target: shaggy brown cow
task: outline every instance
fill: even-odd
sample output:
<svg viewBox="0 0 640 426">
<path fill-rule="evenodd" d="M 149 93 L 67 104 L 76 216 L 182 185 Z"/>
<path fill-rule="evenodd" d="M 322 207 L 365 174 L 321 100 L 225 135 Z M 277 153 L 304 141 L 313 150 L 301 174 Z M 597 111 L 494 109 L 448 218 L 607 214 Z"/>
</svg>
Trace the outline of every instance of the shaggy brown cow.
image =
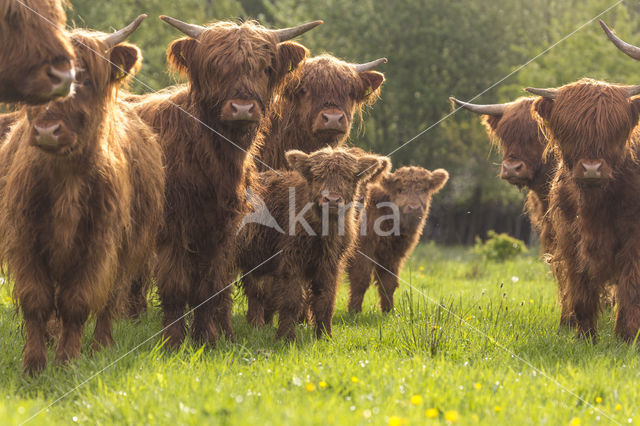
<svg viewBox="0 0 640 426">
<path fill-rule="evenodd" d="M 31 104 L 40 104 L 69 94 L 74 78 L 73 62 L 73 49 L 64 30 L 66 18 L 63 7 L 67 0 L 0 0 L 0 62 L 0 102 L 25 102 Z"/>
<path fill-rule="evenodd" d="M 167 174 L 165 224 L 158 237 L 158 287 L 164 315 L 165 337 L 171 347 L 179 346 L 185 337 L 185 305 L 195 308 L 191 332 L 194 340 L 214 345 L 222 331 L 231 338 L 231 295 L 232 271 L 228 264 L 232 256 L 233 240 L 243 215 L 247 210 L 246 187 L 254 186 L 251 155 L 259 148 L 258 132 L 276 89 L 287 74 L 309 54 L 306 48 L 288 40 L 317 26 L 320 21 L 285 30 L 268 30 L 254 22 L 239 24 L 220 21 L 207 28 L 183 23 L 172 18 L 162 17 L 165 21 L 190 36 L 173 42 L 168 48 L 168 61 L 173 68 L 188 76 L 190 84 L 169 89 L 166 93 L 133 99 L 142 118 L 151 125 L 160 136 L 166 159 Z"/>
<path fill-rule="evenodd" d="M 262 281 L 253 275 L 243 278 L 243 288 L 247 296 L 248 302 L 247 320 L 252 326 L 260 327 L 266 324 L 271 324 L 277 307 L 277 295 L 273 291 L 275 287 L 271 281 L 273 276 L 265 276 Z M 359 158 L 378 158 L 379 165 L 366 173 L 362 179 L 353 206 L 355 210 L 354 217 L 356 229 L 360 229 L 361 214 L 367 204 L 369 196 L 368 186 L 378 182 L 391 168 L 391 162 L 389 158 L 366 152 L 357 146 L 344 149 L 348 153 Z M 300 322 L 310 322 L 312 318 L 309 295 L 305 293 L 305 304 L 299 319 Z M 245 285 L 248 281 L 250 285 Z"/>
<path fill-rule="evenodd" d="M 358 243 L 359 247 L 348 267 L 350 289 L 349 312 L 361 312 L 364 295 L 370 285 L 372 273 L 378 286 L 381 308 L 384 313 L 393 310 L 393 296 L 398 284 L 398 277 L 403 264 L 418 242 L 427 219 L 432 196 L 443 188 L 450 176 L 445 169 L 438 169 L 432 172 L 419 167 L 403 167 L 383 177 L 381 184 L 372 185 L 370 198 L 362 220 L 366 222 L 366 232 L 360 235 Z M 396 220 L 398 227 L 394 229 Z"/>
<path fill-rule="evenodd" d="M 372 69 L 387 61 L 385 57 L 366 64 L 349 64 L 329 55 L 323 55 L 303 61 L 297 70 L 289 75 L 283 84 L 283 91 L 269 113 L 269 124 L 265 130 L 264 145 L 259 154 L 260 160 L 258 166 L 261 171 L 269 168 L 284 169 L 288 167 L 285 157 L 285 152 L 294 149 L 309 153 L 327 146 L 337 147 L 343 145 L 350 133 L 354 115 L 361 112 L 364 105 L 372 105 L 378 99 L 384 75 Z"/>
<path fill-rule="evenodd" d="M 255 222 L 245 226 L 238 237 L 237 267 L 246 272 L 253 271 L 245 277 L 245 285 L 250 289 L 256 280 L 267 275 L 273 276 L 273 288 L 268 291 L 272 296 L 279 315 L 278 338 L 295 339 L 295 326 L 305 306 L 305 296 L 309 291 L 309 302 L 315 322 L 316 337 L 325 333 L 331 336 L 331 327 L 338 281 L 346 259 L 350 256 L 357 233 L 353 205 L 364 183 L 380 166 L 379 158 L 372 156 L 355 156 L 345 151 L 328 147 L 310 154 L 295 150 L 287 152 L 286 157 L 293 171 L 265 172 L 260 175 L 264 186 L 256 193 L 263 201 L 267 211 L 276 221 L 270 227 Z M 268 263 L 261 263 L 271 258 Z"/>
<path fill-rule="evenodd" d="M 2 234 L 2 258 L 15 282 L 14 292 L 23 314 L 26 333 L 23 367 L 26 374 L 35 374 L 46 366 L 45 338 L 47 321 L 56 310 L 63 325 L 56 352 L 56 362 L 62 362 L 80 356 L 83 325 L 91 313 L 98 315 L 94 335 L 94 347 L 112 345 L 111 322 L 128 293 L 124 287 L 145 268 L 148 261 L 153 258 L 157 230 L 162 220 L 164 176 L 161 149 L 152 131 L 140 119 L 132 108 L 117 100 L 117 92 L 128 72 L 138 70 L 141 58 L 139 48 L 123 42 L 145 17 L 141 16 L 129 26 L 111 35 L 77 30 L 70 35 L 81 70 L 78 75 L 81 85 L 74 96 L 42 107 L 27 107 L 0 149 L 0 170 L 7 170 L 0 189 L 3 206 L 0 216 L 0 230 Z"/>
<path fill-rule="evenodd" d="M 542 97 L 534 103 L 534 111 L 549 133 L 549 150 L 553 150 L 560 162 L 551 192 L 549 213 L 557 236 L 558 254 L 566 269 L 565 285 L 567 301 L 574 315 L 572 319 L 581 335 L 595 335 L 601 295 L 607 282 L 617 284 L 616 300 L 618 305 L 615 333 L 627 341 L 633 340 L 640 328 L 640 286 L 638 279 L 640 272 L 640 226 L 638 219 L 640 208 L 637 192 L 640 187 L 640 169 L 637 162 L 638 138 L 640 134 L 635 130 L 640 113 L 640 98 L 633 98 L 640 90 L 640 86 L 624 87 L 586 79 L 555 89 L 526 89 Z"/>
</svg>

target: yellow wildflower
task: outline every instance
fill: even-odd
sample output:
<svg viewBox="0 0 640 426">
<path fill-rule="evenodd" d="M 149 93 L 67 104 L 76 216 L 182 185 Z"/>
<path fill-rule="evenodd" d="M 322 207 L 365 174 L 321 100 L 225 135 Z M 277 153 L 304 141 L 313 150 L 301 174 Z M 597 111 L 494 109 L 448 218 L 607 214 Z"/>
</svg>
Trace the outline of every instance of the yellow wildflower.
<svg viewBox="0 0 640 426">
<path fill-rule="evenodd" d="M 571 425 L 569 426 L 579 426 L 581 425 L 581 421 L 580 418 L 576 417 L 572 419 L 571 420 L 569 424 Z"/>
<path fill-rule="evenodd" d="M 452 423 L 456 423 L 459 419 L 459 415 L 457 411 L 452 410 L 445 412 L 445 418 L 448 422 Z"/>
<path fill-rule="evenodd" d="M 474 384 L 474 388 L 478 390 L 480 390 L 482 388 L 482 384 L 478 382 Z"/>
<path fill-rule="evenodd" d="M 389 426 L 400 426 L 406 424 L 406 420 L 404 418 L 396 416 L 390 416 L 388 422 Z"/>
<path fill-rule="evenodd" d="M 307 392 L 311 392 L 315 391 L 316 387 L 313 383 L 307 383 L 305 387 L 305 388 Z"/>
<path fill-rule="evenodd" d="M 359 379 L 357 377 L 353 376 L 351 378 L 351 382 L 354 383 L 358 383 L 359 381 Z"/>
<path fill-rule="evenodd" d="M 433 419 L 437 417 L 438 415 L 438 410 L 435 408 L 429 408 L 431 409 L 426 410 L 425 414 L 427 418 Z"/>
<path fill-rule="evenodd" d="M 413 395 L 410 399 L 410 403 L 413 405 L 418 405 L 422 404 L 423 400 L 422 396 L 420 395 Z"/>
<path fill-rule="evenodd" d="M 328 387 L 328 383 L 324 381 L 320 381 L 318 385 L 321 389 L 327 388 Z"/>
<path fill-rule="evenodd" d="M 602 397 L 599 396 L 595 398 L 595 402 L 598 404 L 601 404 L 603 400 Z"/>
</svg>

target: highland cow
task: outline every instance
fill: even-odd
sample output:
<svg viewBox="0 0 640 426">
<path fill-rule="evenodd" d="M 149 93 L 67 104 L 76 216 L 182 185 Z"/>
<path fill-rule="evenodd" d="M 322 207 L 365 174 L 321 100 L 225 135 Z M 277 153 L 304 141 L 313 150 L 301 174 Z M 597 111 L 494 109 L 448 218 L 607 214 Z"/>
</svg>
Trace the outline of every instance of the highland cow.
<svg viewBox="0 0 640 426">
<path fill-rule="evenodd" d="M 231 321 L 233 269 L 229 261 L 233 256 L 234 239 L 242 217 L 248 210 L 245 188 L 258 186 L 253 177 L 253 158 L 260 145 L 259 130 L 265 121 L 264 117 L 283 78 L 308 55 L 308 50 L 299 44 L 287 41 L 322 23 L 315 22 L 284 30 L 268 30 L 254 22 L 239 23 L 219 22 L 208 27 L 187 24 L 168 17 L 161 18 L 189 36 L 173 42 L 168 49 L 168 60 L 171 67 L 188 77 L 189 84 L 168 89 L 165 93 L 131 99 L 143 119 L 152 126 L 159 135 L 165 153 L 167 172 L 165 224 L 158 237 L 158 256 L 157 283 L 164 316 L 164 336 L 172 347 L 180 346 L 185 336 L 184 308 L 188 305 L 194 310 L 191 334 L 195 341 L 214 345 L 222 331 L 229 337 L 233 336 Z"/>
<path fill-rule="evenodd" d="M 260 175 L 264 187 L 257 193 L 263 201 L 267 211 L 276 221 L 270 227 L 255 222 L 245 226 L 238 237 L 237 266 L 248 274 L 244 285 L 250 288 L 261 277 L 272 276 L 273 280 L 266 282 L 274 287 L 267 290 L 279 316 L 278 338 L 295 339 L 295 326 L 308 302 L 315 322 L 315 335 L 320 338 L 323 334 L 332 335 L 332 320 L 338 283 L 341 272 L 354 247 L 357 232 L 353 205 L 364 183 L 380 166 L 379 158 L 372 156 L 355 156 L 345 151 L 328 147 L 310 154 L 295 150 L 287 152 L 286 157 L 293 171 L 265 172 Z"/>
<path fill-rule="evenodd" d="M 555 89 L 526 89 L 531 93 L 541 96 L 533 105 L 536 116 L 549 133 L 548 150 L 552 150 L 559 160 L 559 166 L 551 189 L 549 213 L 557 239 L 557 256 L 566 269 L 565 283 L 560 286 L 566 289 L 567 303 L 573 314 L 571 322 L 582 336 L 595 336 L 601 297 L 607 283 L 615 283 L 618 308 L 615 329 L 617 335 L 628 341 L 634 340 L 640 327 L 640 290 L 638 279 L 640 268 L 640 230 L 638 220 L 640 205 L 636 194 L 640 184 L 640 169 L 637 163 L 638 138 L 640 134 L 636 128 L 640 112 L 640 98 L 632 98 L 640 92 L 640 86 L 626 87 L 586 79 Z"/>
<path fill-rule="evenodd" d="M 361 114 L 364 106 L 373 104 L 379 97 L 384 75 L 372 69 L 387 61 L 385 57 L 366 64 L 349 64 L 329 55 L 322 55 L 302 62 L 296 71 L 287 76 L 283 84 L 282 93 L 269 112 L 269 121 L 264 133 L 264 145 L 259 153 L 259 161 L 257 165 L 260 171 L 270 168 L 284 169 L 288 167 L 285 157 L 285 152 L 294 149 L 309 153 L 327 146 L 336 147 L 343 145 L 351 131 L 354 115 Z"/>
<path fill-rule="evenodd" d="M 2 257 L 15 284 L 14 291 L 23 315 L 26 335 L 23 365 L 25 374 L 35 374 L 46 366 L 46 324 L 55 311 L 63 324 L 55 358 L 60 363 L 80 356 L 83 325 L 91 313 L 97 316 L 94 338 L 94 348 L 112 345 L 112 322 L 128 296 L 127 284 L 142 272 L 153 257 L 157 231 L 162 219 L 164 178 L 161 148 L 152 131 L 127 104 L 118 101 L 117 92 L 129 73 L 139 69 L 141 55 L 138 48 L 123 41 L 138 27 L 144 16 L 112 35 L 78 30 L 70 35 L 81 70 L 78 74 L 80 84 L 74 96 L 42 106 L 26 107 L 0 149 L 0 168 L 4 173 L 0 189 L 3 206 L 0 216 Z"/>
<path fill-rule="evenodd" d="M 382 312 L 392 311 L 394 304 L 394 293 L 398 285 L 398 277 L 404 262 L 418 243 L 428 216 L 432 196 L 443 188 L 449 178 L 448 172 L 440 168 L 432 172 L 419 167 L 403 167 L 383 177 L 380 184 L 372 185 L 370 197 L 362 220 L 365 221 L 358 243 L 358 250 L 347 268 L 350 284 L 349 312 L 361 312 L 364 295 L 371 284 L 372 272 L 378 287 Z"/>
<path fill-rule="evenodd" d="M 67 0 L 0 0 L 0 62 L 0 102 L 24 102 L 30 104 L 40 104 L 69 94 L 74 79 L 73 58 L 73 49 L 64 30 L 66 18 L 63 7 Z"/>
</svg>

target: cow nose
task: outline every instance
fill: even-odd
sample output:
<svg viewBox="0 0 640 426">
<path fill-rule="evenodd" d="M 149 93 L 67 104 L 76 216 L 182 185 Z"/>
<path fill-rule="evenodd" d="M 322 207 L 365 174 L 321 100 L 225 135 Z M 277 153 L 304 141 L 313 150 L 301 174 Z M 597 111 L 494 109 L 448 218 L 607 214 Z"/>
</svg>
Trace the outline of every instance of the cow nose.
<svg viewBox="0 0 640 426">
<path fill-rule="evenodd" d="M 343 201 L 342 197 L 336 194 L 331 193 L 323 195 L 323 201 L 324 203 L 333 204 L 339 204 L 343 203 Z"/>
<path fill-rule="evenodd" d="M 514 177 L 518 177 L 522 176 L 526 169 L 526 165 L 521 161 L 513 162 L 507 161 L 503 161 L 502 166 L 502 170 L 501 175 L 502 179 Z"/>
<path fill-rule="evenodd" d="M 409 210 L 418 210 L 420 208 L 420 204 L 418 203 L 411 203 L 407 206 Z"/>
<path fill-rule="evenodd" d="M 323 124 L 326 129 L 331 129 L 342 130 L 344 123 L 344 113 L 322 113 Z"/>
<path fill-rule="evenodd" d="M 247 103 L 231 102 L 232 113 L 232 117 L 237 120 L 254 120 L 254 103 L 252 102 Z"/>
<path fill-rule="evenodd" d="M 587 161 L 583 160 L 581 163 L 584 178 L 589 179 L 600 179 L 602 176 L 601 170 L 602 166 L 602 161 Z"/>
<path fill-rule="evenodd" d="M 56 96 L 65 96 L 69 94 L 72 84 L 75 79 L 75 71 L 73 67 L 71 67 L 68 69 L 60 69 L 55 66 L 51 65 L 47 71 L 47 76 L 52 84 L 52 88 L 51 95 L 55 97 Z"/>
<path fill-rule="evenodd" d="M 34 125 L 35 140 L 37 145 L 47 147 L 54 147 L 58 146 L 61 127 L 61 123 L 57 123 L 47 127 Z"/>
</svg>

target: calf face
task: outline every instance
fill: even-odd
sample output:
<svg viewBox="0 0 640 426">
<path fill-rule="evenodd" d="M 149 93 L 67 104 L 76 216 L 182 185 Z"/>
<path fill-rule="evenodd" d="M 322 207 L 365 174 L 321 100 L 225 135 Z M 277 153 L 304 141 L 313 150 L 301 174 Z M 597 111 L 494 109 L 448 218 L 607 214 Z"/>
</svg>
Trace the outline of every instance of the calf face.
<svg viewBox="0 0 640 426">
<path fill-rule="evenodd" d="M 0 39 L 3 43 L 0 47 L 0 102 L 24 102 L 30 104 L 40 104 L 69 94 L 74 79 L 73 58 L 73 49 L 64 30 L 66 18 L 62 5 L 63 0 L 0 0 Z"/>
<path fill-rule="evenodd" d="M 549 130 L 550 134 L 549 148 L 557 151 L 560 155 L 564 165 L 569 171 L 573 179 L 580 185 L 602 187 L 615 178 L 617 169 L 633 155 L 630 145 L 630 136 L 633 129 L 637 124 L 640 113 L 640 98 L 631 98 L 640 91 L 640 87 L 627 87 L 613 85 L 588 79 L 584 79 L 557 89 L 526 89 L 530 92 L 542 96 L 534 104 L 535 112 Z"/>
<path fill-rule="evenodd" d="M 390 174 L 386 175 L 382 180 L 382 185 L 385 191 L 389 196 L 391 202 L 397 206 L 400 212 L 400 224 L 402 228 L 412 227 L 419 223 L 428 211 L 429 203 L 432 195 L 440 191 L 449 179 L 449 175 L 447 171 L 443 169 L 438 169 L 432 172 L 426 169 L 418 167 L 403 167 Z"/>
<path fill-rule="evenodd" d="M 532 187 L 540 174 L 544 172 L 545 161 L 544 152 L 546 141 L 537 123 L 531 115 L 531 107 L 535 98 L 522 98 L 510 103 L 490 105 L 481 105 L 471 104 L 450 98 L 455 104 L 466 109 L 484 116 L 483 122 L 489 134 L 496 142 L 503 155 L 500 174 L 501 179 L 519 187 Z"/>
<path fill-rule="evenodd" d="M 283 100 L 278 106 L 281 115 L 290 116 L 289 121 L 300 127 L 304 134 L 319 141 L 319 146 L 325 145 L 334 146 L 340 145 L 350 133 L 354 115 L 365 104 L 373 104 L 379 95 L 380 88 L 384 80 L 384 75 L 371 69 L 387 60 L 383 58 L 367 64 L 357 65 L 347 63 L 328 55 L 323 55 L 315 58 L 305 60 L 298 71 L 287 80 L 283 92 Z"/>
<path fill-rule="evenodd" d="M 72 97 L 54 102 L 46 106 L 28 107 L 29 120 L 33 124 L 30 141 L 31 145 L 47 153 L 62 156 L 82 155 L 87 154 L 87 150 L 96 149 L 95 145 L 89 143 L 100 130 L 103 115 L 101 111 L 110 102 L 115 101 L 117 88 L 125 81 L 129 73 L 135 73 L 140 65 L 142 57 L 139 48 L 123 42 L 126 37 L 134 31 L 145 17 L 144 14 L 126 28 L 111 35 L 80 30 L 74 32 L 71 36 L 79 68 L 77 75 L 78 84 Z M 117 125 L 117 123 L 107 123 L 103 125 Z"/>
<path fill-rule="evenodd" d="M 169 17 L 161 17 L 164 21 L 177 28 L 190 37 L 174 41 L 168 48 L 168 59 L 170 66 L 180 73 L 188 76 L 193 91 L 208 107 L 212 113 L 228 126 L 238 127 L 257 126 L 271 102 L 272 94 L 284 76 L 298 65 L 308 54 L 307 49 L 297 43 L 286 41 L 320 24 L 318 21 L 287 30 L 269 30 L 252 21 L 241 24 L 227 22 L 218 22 L 206 28 L 181 22 Z"/>
<path fill-rule="evenodd" d="M 363 185 L 380 169 L 381 163 L 378 157 L 366 155 L 357 156 L 343 150 L 334 150 L 330 147 L 308 154 L 298 150 L 287 151 L 286 157 L 290 167 L 300 173 L 308 183 L 309 194 L 307 199 L 313 203 L 317 213 L 321 214 L 323 209 L 328 209 L 331 216 L 336 216 L 344 207 L 349 207 L 355 201 Z"/>
</svg>

